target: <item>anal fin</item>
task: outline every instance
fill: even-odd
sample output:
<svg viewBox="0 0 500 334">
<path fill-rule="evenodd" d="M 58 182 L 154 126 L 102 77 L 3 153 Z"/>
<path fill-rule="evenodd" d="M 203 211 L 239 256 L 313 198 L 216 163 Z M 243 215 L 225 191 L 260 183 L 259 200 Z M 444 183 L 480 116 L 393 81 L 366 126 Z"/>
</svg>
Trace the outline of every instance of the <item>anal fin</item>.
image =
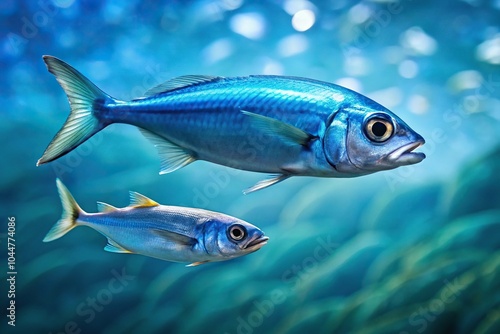
<svg viewBox="0 0 500 334">
<path fill-rule="evenodd" d="M 132 252 L 124 248 L 113 240 L 109 238 L 108 239 L 108 243 L 105 247 L 104 250 L 109 251 L 107 252 L 122 253 L 132 253 Z"/>
<path fill-rule="evenodd" d="M 186 267 L 192 267 L 201 265 L 205 263 L 207 263 L 210 261 L 197 261 L 199 262 L 194 262 L 190 264 L 186 265 Z"/>
<path fill-rule="evenodd" d="M 196 160 L 194 152 L 189 151 L 154 133 L 144 129 L 140 128 L 141 133 L 155 146 L 161 159 L 160 174 L 170 173 L 187 165 L 195 161 Z"/>
<path fill-rule="evenodd" d="M 260 190 L 280 182 L 285 180 L 291 176 L 292 175 L 283 174 L 280 174 L 276 175 L 272 175 L 270 178 L 260 181 L 253 186 L 243 191 L 245 195 L 255 191 Z"/>
</svg>

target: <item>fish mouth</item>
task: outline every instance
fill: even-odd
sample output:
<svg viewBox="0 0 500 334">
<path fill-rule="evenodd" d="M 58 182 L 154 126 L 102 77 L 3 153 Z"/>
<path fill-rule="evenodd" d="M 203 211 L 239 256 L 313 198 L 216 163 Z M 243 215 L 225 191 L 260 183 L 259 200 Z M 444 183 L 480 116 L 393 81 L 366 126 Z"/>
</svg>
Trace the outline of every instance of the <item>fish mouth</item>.
<svg viewBox="0 0 500 334">
<path fill-rule="evenodd" d="M 269 237 L 265 236 L 258 236 L 253 238 L 244 246 L 245 251 L 246 250 L 251 251 L 255 251 L 259 249 L 266 244 L 269 239 Z"/>
<path fill-rule="evenodd" d="M 424 153 L 420 152 L 412 152 L 416 149 L 425 143 L 424 139 L 419 141 L 415 142 L 405 145 L 390 153 L 388 157 L 389 161 L 394 162 L 401 166 L 415 164 L 421 162 L 426 157 Z"/>
</svg>

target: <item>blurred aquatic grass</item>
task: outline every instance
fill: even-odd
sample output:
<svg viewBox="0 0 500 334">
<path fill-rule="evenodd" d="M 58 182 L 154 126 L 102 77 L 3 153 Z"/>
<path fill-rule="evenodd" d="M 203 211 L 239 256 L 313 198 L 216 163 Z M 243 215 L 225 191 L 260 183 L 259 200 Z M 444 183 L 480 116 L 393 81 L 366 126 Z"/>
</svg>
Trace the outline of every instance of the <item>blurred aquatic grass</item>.
<svg viewBox="0 0 500 334">
<path fill-rule="evenodd" d="M 48 313 L 30 303 L 20 309 L 20 317 L 30 317 L 33 321 L 22 326 L 37 332 L 42 322 L 47 329 L 62 328 L 67 321 L 73 321 L 86 330 L 101 330 L 105 333 L 142 331 L 152 333 L 170 330 L 181 333 L 212 331 L 225 333 L 270 332 L 300 333 L 311 328 L 323 333 L 458 332 L 494 333 L 500 321 L 495 310 L 498 304 L 500 287 L 500 252 L 499 248 L 500 206 L 493 195 L 457 216 L 453 203 L 461 198 L 460 190 L 451 195 L 443 189 L 462 189 L 472 180 L 462 175 L 480 175 L 481 192 L 496 192 L 500 180 L 498 173 L 478 174 L 474 169 L 483 170 L 484 166 L 496 166 L 500 160 L 500 148 L 462 170 L 454 180 L 404 189 L 387 199 L 367 198 L 360 204 L 362 221 L 356 229 L 348 229 L 341 223 L 317 220 L 313 223 L 301 215 L 292 227 L 281 221 L 269 224 L 265 229 L 272 241 L 261 250 L 242 259 L 190 268 L 133 255 L 108 254 L 99 249 L 105 244 L 103 238 L 90 231 L 75 231 L 56 244 L 43 245 L 48 249 L 25 263 L 19 289 L 52 311 Z M 102 314 L 96 311 L 95 319 L 87 324 L 78 308 L 82 302 L 84 306 L 80 311 L 90 309 L 87 298 L 97 297 L 113 277 L 112 270 L 120 272 L 122 268 L 134 279 L 107 305 L 102 305 Z M 393 220 L 405 225 L 407 229 L 385 223 Z M 309 202 L 299 201 L 295 204 L 309 208 Z M 414 230 L 419 233 L 410 237 L 403 237 Z M 411 222 L 403 216 L 411 211 Z M 429 197 L 434 205 L 428 206 Z"/>
<path fill-rule="evenodd" d="M 364 208 L 361 231 L 335 231 L 331 221 L 316 221 L 312 230 L 310 222 L 300 220 L 288 228 L 279 222 L 267 225 L 266 230 L 272 241 L 261 250 L 247 257 L 227 262 L 186 269 L 179 265 L 141 257 L 103 253 L 96 244 L 104 244 L 103 238 L 91 238 L 81 247 L 73 246 L 80 254 L 73 254 L 69 245 L 60 245 L 50 252 L 33 259 L 24 269 L 32 273 L 20 289 L 35 295 L 69 293 L 66 304 L 60 304 L 61 300 L 51 306 L 58 310 L 47 323 L 60 323 L 61 316 L 78 321 L 82 328 L 103 328 L 104 333 L 143 331 L 150 333 L 160 333 L 169 330 L 181 333 L 189 333 L 203 330 L 232 333 L 265 332 L 301 333 L 313 329 L 319 333 L 417 333 L 421 332 L 494 333 L 498 326 L 497 311 L 500 287 L 500 253 L 499 246 L 500 208 L 496 201 L 486 206 L 481 198 L 470 194 L 469 199 L 479 201 L 480 208 L 458 215 L 454 206 L 445 202 L 450 187 L 460 188 L 473 180 L 462 177 L 463 173 L 477 175 L 482 186 L 475 191 L 490 192 L 498 188 L 497 173 L 487 174 L 487 179 L 475 171 L 494 168 L 500 162 L 500 148 L 467 167 L 453 181 L 403 189 L 397 197 L 372 199 Z M 123 294 L 116 295 L 117 303 L 103 311 L 111 317 L 101 316 L 87 325 L 73 310 L 80 291 L 97 291 L 110 279 L 109 268 L 124 267 L 135 279 Z M 44 292 L 34 292 L 46 281 L 52 281 L 52 286 L 45 283 Z M 73 281 L 78 278 L 76 287 L 62 283 Z M 460 192 L 456 192 L 451 203 L 460 198 Z M 277 302 L 272 302 L 274 294 L 278 294 Z M 404 218 L 411 211 L 411 220 Z M 406 230 L 400 224 L 409 224 Z"/>
</svg>

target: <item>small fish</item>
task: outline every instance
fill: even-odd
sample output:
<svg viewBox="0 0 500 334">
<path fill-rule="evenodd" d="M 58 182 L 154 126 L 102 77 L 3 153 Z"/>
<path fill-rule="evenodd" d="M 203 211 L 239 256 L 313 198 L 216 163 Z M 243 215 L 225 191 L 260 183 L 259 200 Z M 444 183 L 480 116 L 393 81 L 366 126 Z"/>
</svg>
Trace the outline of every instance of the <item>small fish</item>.
<svg viewBox="0 0 500 334">
<path fill-rule="evenodd" d="M 264 188 L 294 176 L 339 177 L 355 177 L 420 162 L 425 158 L 425 154 L 412 151 L 425 143 L 424 139 L 393 113 L 367 97 L 338 85 L 304 78 L 260 75 L 230 78 L 194 75 L 175 78 L 147 91 L 144 97 L 125 102 L 113 98 L 102 91 L 70 65 L 52 56 L 43 56 L 45 63 L 65 91 L 70 102 L 71 112 L 66 122 L 44 152 L 37 165 L 49 162 L 64 155 L 110 124 L 123 123 L 137 126 L 156 148 L 162 160 L 160 174 L 172 172 L 197 160 L 203 160 L 239 169 L 273 174 L 269 178 L 248 189 L 246 193 Z"/>
<path fill-rule="evenodd" d="M 200 209 L 160 205 L 154 201 L 136 192 L 130 192 L 130 206 L 123 208 L 117 208 L 105 203 L 98 202 L 99 213 L 87 213 L 80 208 L 71 194 L 61 181 L 57 178 L 56 182 L 63 207 L 62 217 L 47 234 L 43 241 L 47 242 L 60 238 L 76 226 L 89 226 L 107 237 L 108 243 L 104 249 L 109 252 L 124 253 L 134 253 L 174 262 L 192 262 L 187 266 L 194 266 L 208 262 L 223 261 L 242 256 L 256 251 L 266 244 L 269 238 L 258 228 L 242 220 L 220 213 Z"/>
</svg>

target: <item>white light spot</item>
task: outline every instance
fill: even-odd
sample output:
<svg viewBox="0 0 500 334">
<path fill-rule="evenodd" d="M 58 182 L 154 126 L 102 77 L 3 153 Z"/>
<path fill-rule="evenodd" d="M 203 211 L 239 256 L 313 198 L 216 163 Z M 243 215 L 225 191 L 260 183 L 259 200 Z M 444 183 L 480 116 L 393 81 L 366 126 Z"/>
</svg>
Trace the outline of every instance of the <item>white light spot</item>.
<svg viewBox="0 0 500 334">
<path fill-rule="evenodd" d="M 368 74 L 368 73 L 370 69 L 370 65 L 368 59 L 364 57 L 360 56 L 353 56 L 346 58 L 344 62 L 344 70 L 347 75 L 352 76 L 362 76 Z"/>
<path fill-rule="evenodd" d="M 226 10 L 234 10 L 239 8 L 243 4 L 243 0 L 222 0 L 220 3 L 221 6 Z"/>
<path fill-rule="evenodd" d="M 280 40 L 277 47 L 278 52 L 281 56 L 285 57 L 289 57 L 303 52 L 307 50 L 309 46 L 308 39 L 304 35 L 300 34 L 293 34 L 295 35 L 290 35 Z"/>
<path fill-rule="evenodd" d="M 330 97 L 331 98 L 338 103 L 340 103 L 344 101 L 345 99 L 345 95 L 344 95 L 340 93 L 335 93 L 335 92 L 331 94 Z"/>
<path fill-rule="evenodd" d="M 406 48 L 420 55 L 428 56 L 434 54 L 437 49 L 437 43 L 435 39 L 428 35 L 419 27 L 413 27 L 405 31 L 401 36 L 401 44 Z"/>
<path fill-rule="evenodd" d="M 348 15 L 348 19 L 352 22 L 356 24 L 360 24 L 368 20 L 371 15 L 371 9 L 367 6 L 363 4 L 359 4 L 354 6 L 349 10 Z"/>
<path fill-rule="evenodd" d="M 403 98 L 403 91 L 398 87 L 390 87 L 385 89 L 372 92 L 366 95 L 370 98 L 384 106 L 388 108 L 392 108 L 398 106 L 402 102 Z"/>
<path fill-rule="evenodd" d="M 403 60 L 405 61 L 401 62 L 398 68 L 398 71 L 401 76 L 408 79 L 413 78 L 418 74 L 418 67 L 417 63 L 411 60 Z"/>
<path fill-rule="evenodd" d="M 496 34 L 493 38 L 485 41 L 479 45 L 476 50 L 476 57 L 478 60 L 486 62 L 497 65 L 500 64 L 500 34 Z"/>
<path fill-rule="evenodd" d="M 55 6 L 62 8 L 68 8 L 76 1 L 74 0 L 55 0 L 54 3 Z"/>
<path fill-rule="evenodd" d="M 448 79 L 447 85 L 452 91 L 459 92 L 464 90 L 473 89 L 480 87 L 483 80 L 482 75 L 478 71 L 472 70 L 468 70 L 466 71 L 462 71 L 457 73 Z"/>
<path fill-rule="evenodd" d="M 237 14 L 232 17 L 230 21 L 230 26 L 233 31 L 247 38 L 256 40 L 262 38 L 265 32 L 265 19 L 261 14 L 257 13 L 246 13 L 244 14 Z"/>
<path fill-rule="evenodd" d="M 74 46 L 77 42 L 77 39 L 75 34 L 72 30 L 66 29 L 68 30 L 63 30 L 59 36 L 58 37 L 58 41 L 61 46 L 65 48 L 69 48 Z"/>
<path fill-rule="evenodd" d="M 334 82 L 336 83 L 336 84 L 352 90 L 357 92 L 361 92 L 362 90 L 362 86 L 359 80 L 349 77 L 344 77 L 346 78 L 341 78 Z"/>
<path fill-rule="evenodd" d="M 398 46 L 389 46 L 391 47 L 386 47 L 383 51 L 385 61 L 390 64 L 398 64 L 403 61 L 405 57 L 403 48 Z"/>
<path fill-rule="evenodd" d="M 266 62 L 263 69 L 262 74 L 269 75 L 283 75 L 284 71 L 284 69 L 281 63 L 280 63 L 276 61 L 270 60 Z"/>
<path fill-rule="evenodd" d="M 473 95 L 469 95 L 464 98 L 462 103 L 464 110 L 468 113 L 476 113 L 481 111 L 482 109 L 482 101 L 478 97 Z"/>
<path fill-rule="evenodd" d="M 314 25 L 315 21 L 315 15 L 313 11 L 306 9 L 299 11 L 293 15 L 292 20 L 292 25 L 294 29 L 300 32 L 302 32 L 306 31 L 312 27 Z"/>
<path fill-rule="evenodd" d="M 213 64 L 230 56 L 233 52 L 233 46 L 228 39 L 218 39 L 210 44 L 202 50 L 202 55 L 207 64 Z"/>
<path fill-rule="evenodd" d="M 110 23 L 119 23 L 121 20 L 126 10 L 126 8 L 121 4 L 113 2 L 106 2 L 106 3 L 103 9 L 104 11 L 103 15 L 102 15 L 105 20 Z"/>
<path fill-rule="evenodd" d="M 408 103 L 408 107 L 411 112 L 417 114 L 423 114 L 427 112 L 429 108 L 429 104 L 428 99 L 424 96 L 416 94 L 410 97 Z"/>
<path fill-rule="evenodd" d="M 283 3 L 283 8 L 289 15 L 293 15 L 302 10 L 306 9 L 313 10 L 316 8 L 311 2 L 303 0 L 288 0 Z"/>
</svg>

